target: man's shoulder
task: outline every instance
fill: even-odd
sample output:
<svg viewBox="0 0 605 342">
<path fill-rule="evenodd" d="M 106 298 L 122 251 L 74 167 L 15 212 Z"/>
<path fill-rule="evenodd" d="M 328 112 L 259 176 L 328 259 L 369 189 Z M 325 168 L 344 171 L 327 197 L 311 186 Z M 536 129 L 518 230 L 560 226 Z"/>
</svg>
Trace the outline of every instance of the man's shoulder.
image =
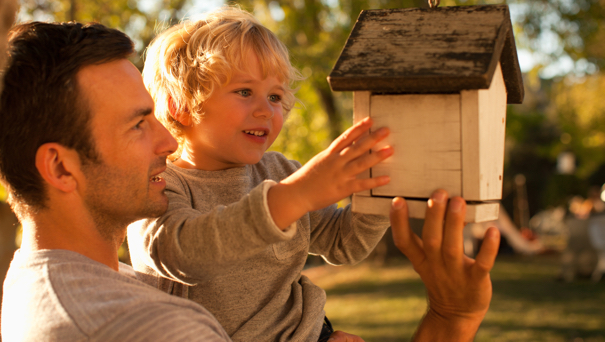
<svg viewBox="0 0 605 342">
<path fill-rule="evenodd" d="M 209 324 L 214 320 L 203 308 L 187 301 L 168 295 L 74 252 L 55 250 L 24 257 L 18 256 L 11 266 L 5 285 L 2 313 L 2 325 L 3 335 L 16 336 L 24 340 L 50 340 L 74 340 L 87 339 L 94 336 L 119 333 L 120 334 L 144 333 L 141 318 L 176 313 L 170 316 L 181 316 L 184 312 Z"/>
</svg>

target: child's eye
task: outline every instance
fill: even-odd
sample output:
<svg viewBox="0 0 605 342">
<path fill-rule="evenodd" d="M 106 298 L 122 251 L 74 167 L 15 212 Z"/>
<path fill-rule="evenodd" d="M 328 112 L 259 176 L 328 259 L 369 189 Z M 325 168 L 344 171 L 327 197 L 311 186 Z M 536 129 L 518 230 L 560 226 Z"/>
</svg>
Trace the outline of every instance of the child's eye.
<svg viewBox="0 0 605 342">
<path fill-rule="evenodd" d="M 271 102 L 280 102 L 282 98 L 280 95 L 272 94 L 274 95 L 269 95 L 268 97 Z"/>
<path fill-rule="evenodd" d="M 248 89 L 244 89 L 236 91 L 236 93 L 244 97 L 248 97 L 251 96 L 251 91 Z"/>
</svg>

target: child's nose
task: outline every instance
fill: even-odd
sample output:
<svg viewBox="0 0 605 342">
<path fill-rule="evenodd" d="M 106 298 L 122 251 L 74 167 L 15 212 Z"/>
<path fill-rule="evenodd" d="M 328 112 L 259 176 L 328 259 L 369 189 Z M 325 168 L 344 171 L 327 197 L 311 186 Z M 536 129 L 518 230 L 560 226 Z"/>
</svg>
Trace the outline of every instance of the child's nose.
<svg viewBox="0 0 605 342">
<path fill-rule="evenodd" d="M 255 117 L 263 117 L 268 119 L 273 117 L 274 113 L 274 109 L 268 99 L 264 99 L 257 101 L 257 104 L 253 113 L 254 118 Z"/>
</svg>

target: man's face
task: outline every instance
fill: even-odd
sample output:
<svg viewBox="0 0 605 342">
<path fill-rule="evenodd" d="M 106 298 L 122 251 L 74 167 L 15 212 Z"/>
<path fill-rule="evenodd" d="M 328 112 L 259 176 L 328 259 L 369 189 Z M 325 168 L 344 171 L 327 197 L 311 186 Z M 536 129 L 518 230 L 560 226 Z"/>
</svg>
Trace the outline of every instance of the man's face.
<svg viewBox="0 0 605 342">
<path fill-rule="evenodd" d="M 165 128 L 158 122 L 153 114 L 154 102 L 144 86 L 140 73 L 129 61 L 124 59 L 97 65 L 86 66 L 78 72 L 77 78 L 81 93 L 91 112 L 91 126 L 96 150 L 100 158 L 99 162 L 90 162 L 82 167 L 86 180 L 84 190 L 86 204 L 98 225 L 108 237 L 114 236 L 113 232 L 123 230 L 124 226 L 138 219 L 149 217 L 157 217 L 166 211 L 168 202 L 164 193 L 165 181 L 158 176 L 166 167 L 166 157 L 175 151 L 177 143 Z"/>
</svg>

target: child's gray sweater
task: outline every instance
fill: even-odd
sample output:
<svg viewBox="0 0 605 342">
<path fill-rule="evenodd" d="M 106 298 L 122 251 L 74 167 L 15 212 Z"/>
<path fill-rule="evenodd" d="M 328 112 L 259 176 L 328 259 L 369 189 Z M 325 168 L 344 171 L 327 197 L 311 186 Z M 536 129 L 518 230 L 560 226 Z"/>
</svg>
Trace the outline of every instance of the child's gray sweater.
<svg viewBox="0 0 605 342">
<path fill-rule="evenodd" d="M 169 199 L 169 209 L 160 219 L 138 221 L 128 228 L 128 240 L 133 265 L 140 279 L 167 292 L 193 300 L 211 311 L 234 341 L 317 341 L 324 317 L 325 292 L 301 274 L 308 253 L 321 255 L 331 264 L 350 264 L 363 260 L 373 249 L 383 235 L 389 223 L 387 217 L 353 214 L 349 207 L 339 209 L 334 205 L 306 214 L 283 232 L 274 224 L 268 209 L 266 195 L 271 186 L 295 172 L 301 165 L 297 162 L 288 160 L 280 153 L 270 152 L 265 154 L 259 164 L 219 171 L 205 171 L 179 168 L 169 163 L 167 171 L 163 175 L 167 183 L 166 193 Z"/>
</svg>

